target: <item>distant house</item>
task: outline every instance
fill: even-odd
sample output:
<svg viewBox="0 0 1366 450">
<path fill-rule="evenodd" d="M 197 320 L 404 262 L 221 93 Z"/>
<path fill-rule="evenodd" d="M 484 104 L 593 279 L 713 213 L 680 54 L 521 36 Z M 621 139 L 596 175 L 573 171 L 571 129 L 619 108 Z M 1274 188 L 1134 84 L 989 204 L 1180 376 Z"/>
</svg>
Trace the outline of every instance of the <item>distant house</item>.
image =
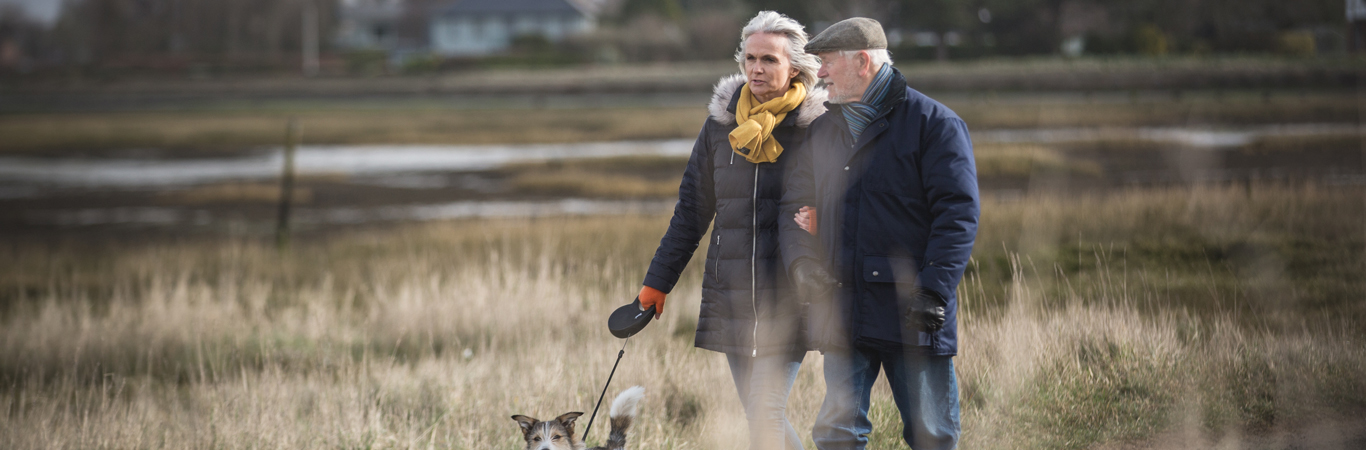
<svg viewBox="0 0 1366 450">
<path fill-rule="evenodd" d="M 585 8 L 566 0 L 459 0 L 433 10 L 430 18 L 429 35 L 430 51 L 449 56 L 478 56 L 498 53 L 507 49 L 515 37 L 526 35 L 539 35 L 554 43 L 568 36 L 589 31 L 595 27 L 595 19 Z"/>
<path fill-rule="evenodd" d="M 1360 53 L 1366 50 L 1366 1 L 1360 0 L 1346 0 L 1346 17 L 1348 24 L 1348 51 L 1356 53 Z"/>
<path fill-rule="evenodd" d="M 398 24 L 404 13 L 405 3 L 401 0 L 342 0 L 340 4 L 338 29 L 336 39 L 340 47 L 350 49 L 374 49 L 393 50 L 398 44 Z"/>
</svg>

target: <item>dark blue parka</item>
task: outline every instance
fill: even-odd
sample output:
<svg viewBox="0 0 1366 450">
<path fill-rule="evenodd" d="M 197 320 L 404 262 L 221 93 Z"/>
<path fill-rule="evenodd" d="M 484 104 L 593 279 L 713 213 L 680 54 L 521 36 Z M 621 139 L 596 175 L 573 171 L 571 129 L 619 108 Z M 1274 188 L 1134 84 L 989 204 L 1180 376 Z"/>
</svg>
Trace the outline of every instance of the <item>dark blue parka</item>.
<svg viewBox="0 0 1366 450">
<path fill-rule="evenodd" d="M 644 284 L 669 294 L 711 225 L 712 233 L 708 243 L 700 312 L 695 341 L 696 347 L 733 354 L 754 355 L 807 350 L 807 346 L 801 338 L 802 310 L 792 291 L 778 251 L 779 203 L 783 194 L 789 152 L 801 146 L 809 124 L 824 112 L 824 89 L 813 89 L 804 103 L 776 126 L 772 134 L 785 151 L 774 163 L 751 163 L 731 150 L 728 135 L 737 126 L 734 113 L 745 78 L 737 74 L 719 81 L 709 107 L 709 115 L 697 139 L 683 177 L 673 217 L 644 279 Z"/>
<path fill-rule="evenodd" d="M 817 205 L 819 234 L 814 239 L 791 222 L 781 221 L 782 255 L 788 267 L 801 257 L 827 263 L 840 283 L 833 301 L 812 301 L 809 326 L 814 345 L 821 349 L 852 344 L 889 348 L 913 346 L 935 355 L 954 355 L 957 351 L 957 287 L 965 269 L 976 236 L 980 207 L 972 147 L 966 124 L 949 108 L 906 86 L 904 76 L 895 71 L 890 97 L 858 140 L 854 141 L 839 105 L 826 104 L 831 110 L 812 124 L 807 142 L 794 156 L 782 213 L 790 218 L 802 205 Z M 948 300 L 946 326 L 936 333 L 924 333 L 901 320 L 915 289 L 930 289 Z"/>
</svg>

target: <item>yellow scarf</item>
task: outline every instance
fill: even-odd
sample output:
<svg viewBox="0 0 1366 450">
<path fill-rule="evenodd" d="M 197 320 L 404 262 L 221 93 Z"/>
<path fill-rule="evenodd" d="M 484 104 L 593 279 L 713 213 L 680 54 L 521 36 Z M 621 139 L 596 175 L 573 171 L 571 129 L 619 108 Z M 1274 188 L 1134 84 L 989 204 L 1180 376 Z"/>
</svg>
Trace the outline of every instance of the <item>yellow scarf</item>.
<svg viewBox="0 0 1366 450">
<path fill-rule="evenodd" d="M 761 104 L 752 94 L 748 82 L 743 86 L 736 110 L 737 127 L 729 135 L 729 141 L 733 150 L 752 163 L 767 163 L 776 161 L 784 149 L 772 136 L 773 128 L 785 118 L 788 113 L 796 109 L 806 98 L 806 89 L 802 83 L 794 81 L 788 91 L 782 96 Z"/>
</svg>

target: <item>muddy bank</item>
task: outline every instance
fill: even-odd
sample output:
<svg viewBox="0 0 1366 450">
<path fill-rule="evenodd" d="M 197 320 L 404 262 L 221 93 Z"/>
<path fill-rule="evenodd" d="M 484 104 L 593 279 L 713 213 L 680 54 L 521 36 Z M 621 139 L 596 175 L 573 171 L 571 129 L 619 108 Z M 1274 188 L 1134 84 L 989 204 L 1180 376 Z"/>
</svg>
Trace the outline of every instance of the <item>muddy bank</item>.
<svg viewBox="0 0 1366 450">
<path fill-rule="evenodd" d="M 293 224 L 303 232 L 388 223 L 461 218 L 668 213 L 693 142 L 688 139 L 580 144 L 453 146 L 306 146 L 298 152 Z M 1110 191 L 1200 185 L 1316 185 L 1328 188 L 1366 185 L 1366 167 L 1357 127 L 1331 124 L 1230 128 L 1070 128 L 974 131 L 980 185 L 986 197 L 1008 202 L 1026 195 L 1103 195 Z M 260 149 L 239 155 L 208 158 L 121 157 L 37 158 L 0 156 L 0 230 L 11 236 L 102 232 L 220 234 L 269 234 L 278 218 L 280 150 Z"/>
</svg>

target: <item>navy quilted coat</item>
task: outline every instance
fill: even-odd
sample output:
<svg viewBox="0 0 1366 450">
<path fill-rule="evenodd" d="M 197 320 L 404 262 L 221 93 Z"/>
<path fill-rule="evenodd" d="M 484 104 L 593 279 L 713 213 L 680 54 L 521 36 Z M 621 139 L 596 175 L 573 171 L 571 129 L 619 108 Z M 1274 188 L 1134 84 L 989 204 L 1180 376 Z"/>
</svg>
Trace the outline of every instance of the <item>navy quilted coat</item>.
<svg viewBox="0 0 1366 450">
<path fill-rule="evenodd" d="M 807 350 L 801 331 L 803 308 L 793 295 L 778 249 L 779 203 L 783 194 L 789 151 L 802 145 L 808 125 L 824 111 L 825 90 L 813 89 L 804 103 L 774 128 L 773 135 L 784 148 L 784 154 L 772 163 L 753 164 L 731 150 L 727 135 L 736 127 L 734 113 L 745 78 L 737 74 L 719 81 L 709 107 L 709 116 L 698 136 L 683 177 L 673 217 L 648 270 L 643 284 L 667 293 L 671 291 L 702 240 L 706 239 L 707 248 L 701 307 L 695 339 L 696 347 L 733 354 L 754 355 Z M 709 224 L 712 230 L 710 237 L 706 235 Z"/>
</svg>

